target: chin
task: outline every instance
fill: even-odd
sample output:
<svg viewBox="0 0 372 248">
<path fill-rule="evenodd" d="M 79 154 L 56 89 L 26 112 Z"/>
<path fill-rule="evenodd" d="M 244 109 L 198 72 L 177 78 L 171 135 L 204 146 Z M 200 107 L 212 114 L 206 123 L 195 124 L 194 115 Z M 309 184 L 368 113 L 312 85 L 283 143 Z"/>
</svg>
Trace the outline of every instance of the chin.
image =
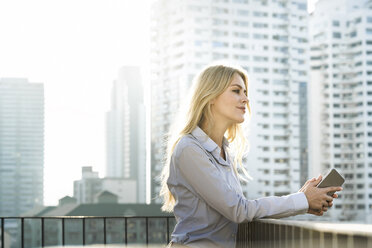
<svg viewBox="0 0 372 248">
<path fill-rule="evenodd" d="M 236 120 L 236 123 L 240 123 L 239 124 L 244 122 L 246 120 L 244 118 L 240 118 Z"/>
</svg>

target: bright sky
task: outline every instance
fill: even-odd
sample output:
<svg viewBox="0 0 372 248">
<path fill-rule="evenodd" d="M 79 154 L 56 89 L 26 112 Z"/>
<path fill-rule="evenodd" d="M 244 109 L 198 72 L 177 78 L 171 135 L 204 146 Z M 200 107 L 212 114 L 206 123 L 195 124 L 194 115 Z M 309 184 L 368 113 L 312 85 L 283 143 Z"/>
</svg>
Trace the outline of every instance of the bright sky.
<svg viewBox="0 0 372 248">
<path fill-rule="evenodd" d="M 45 89 L 45 146 L 44 201 L 46 205 L 55 205 L 61 197 L 73 194 L 73 181 L 80 178 L 82 166 L 91 166 L 103 176 L 105 164 L 105 112 L 109 109 L 111 87 L 120 67 L 126 65 L 141 65 L 147 67 L 149 34 L 148 36 L 149 0 L 0 0 L 0 77 L 26 77 L 32 82 L 43 82 Z"/>
<path fill-rule="evenodd" d="M 73 194 L 73 181 L 80 178 L 82 166 L 92 166 L 104 177 L 105 155 L 105 112 L 110 108 L 110 92 L 113 80 L 117 77 L 118 69 L 125 65 L 147 65 L 148 41 L 148 0 L 135 1 L 125 0 L 0 0 L 0 77 L 26 77 L 32 82 L 43 82 L 45 89 L 45 142 L 44 201 L 46 205 L 57 204 L 59 198 Z"/>
</svg>

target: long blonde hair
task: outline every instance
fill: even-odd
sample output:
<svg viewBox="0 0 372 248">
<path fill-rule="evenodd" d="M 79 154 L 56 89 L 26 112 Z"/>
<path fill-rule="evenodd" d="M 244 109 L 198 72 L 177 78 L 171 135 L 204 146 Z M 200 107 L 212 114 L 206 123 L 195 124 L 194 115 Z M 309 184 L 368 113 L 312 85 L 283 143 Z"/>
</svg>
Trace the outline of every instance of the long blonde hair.
<svg viewBox="0 0 372 248">
<path fill-rule="evenodd" d="M 191 98 L 188 106 L 189 108 L 186 115 L 186 119 L 182 127 L 176 132 L 174 132 L 174 126 L 168 140 L 167 153 L 166 160 L 161 175 L 161 186 L 160 195 L 163 199 L 162 211 L 172 212 L 175 202 L 174 197 L 168 189 L 167 182 L 169 175 L 170 159 L 176 145 L 183 136 L 189 134 L 205 120 L 208 125 L 206 133 L 209 134 L 208 130 L 212 130 L 214 121 L 211 110 L 211 101 L 223 93 L 229 86 L 235 73 L 237 73 L 243 79 L 246 89 L 248 89 L 248 77 L 246 71 L 242 68 L 238 66 L 220 64 L 215 65 L 211 65 L 202 70 L 194 80 Z M 225 135 L 226 135 L 229 142 L 234 142 L 234 146 L 236 150 L 233 166 L 234 172 L 242 178 L 238 172 L 237 165 L 238 164 L 240 169 L 247 178 L 250 178 L 242 163 L 242 159 L 246 146 L 246 140 L 244 136 L 241 124 L 235 123 L 228 128 Z M 251 114 L 251 110 L 247 101 L 247 108 Z"/>
</svg>

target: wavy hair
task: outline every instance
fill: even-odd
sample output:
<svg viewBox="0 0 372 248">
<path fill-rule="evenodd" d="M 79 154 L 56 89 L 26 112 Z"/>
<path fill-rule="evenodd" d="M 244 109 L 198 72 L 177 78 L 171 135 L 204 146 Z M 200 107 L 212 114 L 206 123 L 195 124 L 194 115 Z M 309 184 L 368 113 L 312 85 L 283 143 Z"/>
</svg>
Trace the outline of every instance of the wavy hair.
<svg viewBox="0 0 372 248">
<path fill-rule="evenodd" d="M 193 86 L 191 92 L 191 98 L 186 106 L 189 108 L 182 116 L 187 119 L 180 125 L 172 126 L 168 141 L 166 158 L 162 172 L 160 176 L 161 182 L 161 186 L 160 195 L 163 199 L 162 211 L 172 212 L 175 202 L 174 197 L 168 188 L 167 183 L 169 175 L 170 160 L 175 147 L 181 138 L 185 135 L 189 134 L 204 121 L 208 124 L 206 132 L 208 136 L 213 127 L 214 122 L 211 107 L 211 101 L 223 93 L 229 86 L 233 78 L 234 74 L 240 75 L 244 82 L 246 89 L 248 89 L 248 77 L 246 72 L 242 67 L 223 64 L 216 64 L 205 67 L 194 79 Z M 233 123 L 226 131 L 225 136 L 233 145 L 236 151 L 233 166 L 234 171 L 242 180 L 247 180 L 238 173 L 238 164 L 245 177 L 250 178 L 242 163 L 242 158 L 246 148 L 246 140 L 243 133 L 242 123 Z M 247 100 L 247 109 L 251 115 L 251 109 Z"/>
</svg>

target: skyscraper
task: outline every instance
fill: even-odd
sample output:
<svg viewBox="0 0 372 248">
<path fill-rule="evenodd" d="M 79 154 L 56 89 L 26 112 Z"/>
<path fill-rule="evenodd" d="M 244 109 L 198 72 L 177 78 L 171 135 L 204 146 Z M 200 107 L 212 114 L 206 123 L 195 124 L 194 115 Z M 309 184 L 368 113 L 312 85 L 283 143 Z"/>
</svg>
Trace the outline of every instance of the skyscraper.
<svg viewBox="0 0 372 248">
<path fill-rule="evenodd" d="M 44 152 L 44 93 L 43 84 L 39 83 L 29 83 L 27 79 L 9 78 L 2 78 L 0 81 L 0 216 L 17 216 L 31 209 L 36 205 L 43 205 L 43 174 Z"/>
<path fill-rule="evenodd" d="M 307 149 L 300 149 L 300 117 L 299 110 L 300 86 L 308 83 L 308 59 L 307 4 L 306 0 L 288 1 L 249 0 L 219 0 L 185 1 L 158 0 L 153 5 L 152 52 L 152 70 L 154 78 L 151 84 L 152 88 L 151 138 L 152 146 L 152 178 L 156 178 L 160 173 L 162 167 L 166 144 L 163 137 L 168 131 L 182 100 L 190 87 L 193 77 L 204 66 L 215 60 L 226 60 L 242 65 L 248 72 L 250 76 L 248 93 L 253 111 L 249 129 L 250 151 L 244 164 L 254 179 L 244 190 L 246 195 L 251 198 L 267 195 L 280 195 L 297 191 L 300 186 L 300 152 Z M 152 195 L 155 200 L 159 190 L 159 182 L 154 180 L 152 186 Z"/>
<path fill-rule="evenodd" d="M 341 198 L 335 202 L 335 210 L 330 212 L 332 219 L 345 220 L 366 220 L 372 222 L 372 72 L 372 2 L 364 0 L 347 1 L 321 0 L 317 4 L 310 20 L 311 70 L 311 82 L 309 86 L 309 103 L 310 135 L 309 158 L 314 171 L 327 171 L 334 167 L 345 176 L 344 190 L 341 194 Z"/>
<path fill-rule="evenodd" d="M 145 135 L 145 111 L 143 95 L 143 88 L 141 78 L 140 68 L 133 66 L 127 66 L 120 69 L 118 78 L 114 83 L 112 91 L 112 100 L 111 109 L 107 114 L 107 160 L 106 177 L 131 179 L 137 181 L 137 203 L 145 203 L 146 199 L 146 158 Z"/>
</svg>

